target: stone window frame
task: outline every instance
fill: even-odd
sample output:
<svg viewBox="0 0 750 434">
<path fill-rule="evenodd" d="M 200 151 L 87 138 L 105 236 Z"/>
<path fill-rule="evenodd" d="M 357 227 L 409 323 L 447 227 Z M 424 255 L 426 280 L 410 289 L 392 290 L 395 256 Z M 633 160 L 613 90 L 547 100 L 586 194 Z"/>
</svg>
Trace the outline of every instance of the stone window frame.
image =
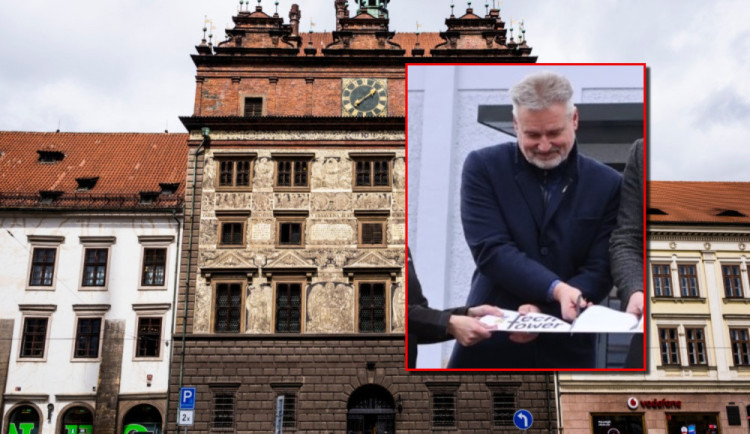
<svg viewBox="0 0 750 434">
<path fill-rule="evenodd" d="M 273 408 L 274 415 L 276 411 L 276 398 L 283 395 L 285 397 L 284 404 L 284 414 L 285 416 L 282 422 L 283 431 L 296 432 L 297 428 L 297 420 L 298 398 L 302 383 L 271 383 L 270 386 L 274 393 Z M 294 401 L 292 411 L 293 416 L 291 422 L 287 420 L 288 404 L 288 397 L 292 397 Z"/>
<path fill-rule="evenodd" d="M 279 249 L 302 249 L 306 247 L 306 224 L 309 213 L 307 210 L 274 210 L 275 224 L 275 232 L 274 237 L 275 243 L 275 247 Z M 294 224 L 300 224 L 300 244 L 281 244 L 281 224 Z"/>
<path fill-rule="evenodd" d="M 392 307 L 391 292 L 392 277 L 384 273 L 377 273 L 375 274 L 359 274 L 354 277 L 355 297 L 355 333 L 374 334 L 389 333 L 391 329 L 391 311 Z M 374 283 L 382 283 L 384 286 L 384 292 L 385 302 L 384 306 L 385 314 L 384 332 L 364 331 L 360 331 L 360 284 L 372 284 Z"/>
<path fill-rule="evenodd" d="M 60 259 L 60 246 L 64 243 L 65 237 L 61 236 L 33 235 L 27 235 L 27 239 L 30 245 L 30 252 L 28 264 L 28 272 L 26 282 L 26 290 L 39 291 L 55 291 Z M 32 277 L 34 262 L 34 253 L 37 248 L 44 249 L 55 249 L 55 255 L 51 285 L 32 285 Z"/>
<path fill-rule="evenodd" d="M 738 327 L 731 326 L 727 327 L 730 347 L 730 359 L 732 363 L 731 366 L 736 369 L 741 368 L 745 369 L 750 367 L 750 331 L 747 326 L 743 327 Z M 739 349 L 740 351 L 739 355 L 741 364 L 737 364 L 735 360 L 735 345 L 738 344 L 742 345 Z M 733 331 L 744 332 L 744 339 L 738 340 L 733 339 L 732 333 Z M 748 363 L 742 363 L 744 359 Z"/>
<path fill-rule="evenodd" d="M 253 189 L 255 162 L 257 158 L 257 153 L 251 152 L 244 153 L 238 152 L 215 152 L 212 157 L 215 165 L 214 191 L 219 192 L 251 192 Z M 249 161 L 248 186 L 236 186 L 237 161 Z M 220 185 L 221 171 L 221 163 L 224 161 L 233 161 L 232 178 L 232 186 L 224 186 Z"/>
<path fill-rule="evenodd" d="M 312 168 L 312 164 L 315 154 L 313 153 L 272 153 L 271 157 L 274 163 L 273 188 L 275 192 L 310 192 L 311 188 Z M 280 186 L 278 181 L 279 163 L 282 162 L 305 162 L 307 165 L 307 181 L 305 185 L 294 185 L 293 179 L 294 177 L 294 167 L 292 170 L 292 186 Z"/>
<path fill-rule="evenodd" d="M 459 421 L 458 402 L 458 390 L 460 386 L 460 382 L 427 382 L 425 383 L 430 395 L 430 426 L 433 431 L 452 431 L 457 429 Z M 436 424 L 436 419 L 440 417 L 446 417 L 450 418 L 447 424 Z M 436 401 L 438 399 L 442 399 L 441 406 L 447 403 L 447 408 L 438 408 Z M 438 414 L 441 410 L 446 413 L 442 416 Z"/>
<path fill-rule="evenodd" d="M 251 214 L 251 210 L 217 210 L 215 213 L 218 221 L 217 226 L 217 235 L 216 244 L 217 248 L 226 249 L 246 249 L 248 236 L 247 233 L 249 227 L 248 222 Z M 225 224 L 237 224 L 237 223 L 241 224 L 242 239 L 240 244 L 227 244 L 223 243 L 223 228 Z"/>
<path fill-rule="evenodd" d="M 357 219 L 357 246 L 360 248 L 384 248 L 388 246 L 387 235 L 387 222 L 391 212 L 388 210 L 381 211 L 377 210 L 355 210 L 354 214 Z M 363 241 L 363 224 L 380 224 L 382 233 L 382 242 L 377 244 L 365 244 Z"/>
<path fill-rule="evenodd" d="M 267 112 L 267 98 L 262 94 L 244 93 L 240 93 L 239 103 L 240 105 L 239 112 L 243 118 L 254 118 L 258 117 L 265 116 Z M 247 116 L 245 112 L 247 107 L 248 99 L 260 99 L 260 105 L 261 111 L 259 115 L 251 116 Z"/>
<path fill-rule="evenodd" d="M 111 306 L 107 304 L 95 305 L 80 305 L 73 305 L 73 310 L 75 314 L 75 318 L 73 324 L 73 334 L 74 338 L 71 346 L 70 361 L 73 363 L 98 363 L 102 361 L 103 335 L 106 314 L 110 309 Z M 78 336 L 78 324 L 80 319 L 100 319 L 99 340 L 99 347 L 97 351 L 97 357 L 93 358 L 76 356 L 76 351 Z"/>
<path fill-rule="evenodd" d="M 214 383 L 208 385 L 211 392 L 211 405 L 210 428 L 211 432 L 235 432 L 236 428 L 237 412 L 237 394 L 240 384 L 236 383 Z M 219 395 L 226 396 L 231 396 L 232 403 L 229 412 L 231 416 L 231 426 L 216 426 L 217 420 L 217 398 Z"/>
<path fill-rule="evenodd" d="M 79 291 L 108 291 L 111 270 L 112 258 L 112 247 L 116 242 L 116 237 L 112 236 L 79 236 L 79 241 L 82 247 L 80 274 L 78 281 L 79 287 Z M 105 278 L 104 285 L 100 286 L 94 285 L 84 285 L 86 262 L 86 252 L 90 249 L 106 249 L 107 253 L 107 258 L 105 268 Z"/>
<path fill-rule="evenodd" d="M 486 385 L 490 393 L 490 396 L 492 400 L 492 431 L 502 431 L 514 426 L 512 416 L 518 406 L 519 391 L 521 384 L 520 382 L 487 382 Z M 512 407 L 508 406 L 510 409 L 510 413 L 511 417 L 506 419 L 501 419 L 496 413 L 496 398 L 501 396 L 512 396 L 513 402 Z"/>
<path fill-rule="evenodd" d="M 57 305 L 19 305 L 19 309 L 22 313 L 18 335 L 18 347 L 16 353 L 16 362 L 46 362 L 49 349 L 52 317 L 57 308 Z M 45 339 L 43 353 L 41 357 L 26 356 L 22 356 L 26 321 L 28 319 L 44 319 L 47 321 L 45 333 Z"/>
<path fill-rule="evenodd" d="M 164 355 L 167 350 L 162 348 L 164 342 L 168 342 L 168 336 L 164 336 L 168 332 L 166 320 L 171 307 L 171 303 L 158 303 L 154 304 L 133 304 L 132 308 L 135 313 L 135 318 L 133 331 L 132 362 L 147 362 L 160 361 L 164 360 Z M 159 356 L 155 357 L 151 356 L 138 356 L 139 332 L 139 324 L 141 318 L 161 318 L 161 325 L 159 345 Z"/>
<path fill-rule="evenodd" d="M 224 335 L 241 334 L 245 332 L 246 324 L 246 315 L 245 308 L 246 290 L 248 282 L 247 278 L 238 277 L 234 278 L 227 276 L 221 276 L 223 277 L 213 278 L 210 281 L 212 292 L 211 305 L 212 309 L 211 310 L 210 327 L 211 333 Z M 222 284 L 226 284 L 229 285 L 236 284 L 240 285 L 240 297 L 239 312 L 240 322 L 238 331 L 216 331 L 217 307 L 217 297 L 218 285 Z"/>
<path fill-rule="evenodd" d="M 140 235 L 138 239 L 140 246 L 140 253 L 138 281 L 138 291 L 167 291 L 169 282 L 169 274 L 171 253 L 175 242 L 175 235 Z M 145 266 L 144 262 L 146 257 L 146 249 L 165 249 L 164 282 L 162 285 L 144 285 L 143 280 L 145 272 Z"/>
<path fill-rule="evenodd" d="M 396 156 L 395 152 L 350 152 L 349 157 L 352 161 L 352 191 L 357 192 L 389 192 L 393 191 L 393 177 L 394 161 Z M 372 167 L 371 170 L 371 181 L 369 186 L 363 186 L 357 185 L 357 162 L 367 161 L 371 162 L 378 161 L 386 161 L 388 166 L 388 181 L 387 185 L 373 185 Z"/>
<path fill-rule="evenodd" d="M 696 260 L 691 261 L 678 259 L 676 264 L 677 276 L 677 281 L 679 288 L 679 296 L 682 298 L 697 299 L 701 298 L 701 278 L 702 280 L 700 263 Z M 688 294 L 687 295 L 683 293 L 682 282 L 683 277 L 687 278 L 694 277 L 696 281 L 696 295 Z M 683 274 L 681 271 L 681 267 L 694 267 L 695 271 L 695 275 L 689 274 Z"/>
<path fill-rule="evenodd" d="M 306 293 L 309 281 L 309 277 L 307 277 L 303 274 L 277 274 L 271 278 L 271 283 L 273 290 L 273 310 L 272 333 L 284 335 L 299 334 L 305 333 L 306 325 L 306 318 L 305 314 L 306 310 Z M 296 283 L 300 283 L 300 330 L 297 332 L 281 332 L 277 331 L 277 314 L 278 316 L 277 301 L 278 298 L 277 285 L 281 283 L 283 284 Z"/>
</svg>

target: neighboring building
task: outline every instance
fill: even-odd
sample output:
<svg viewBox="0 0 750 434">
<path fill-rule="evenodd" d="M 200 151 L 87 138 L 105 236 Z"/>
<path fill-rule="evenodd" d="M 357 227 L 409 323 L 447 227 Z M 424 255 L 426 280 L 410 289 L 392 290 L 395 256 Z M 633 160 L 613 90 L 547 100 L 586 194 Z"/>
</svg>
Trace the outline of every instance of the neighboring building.
<svg viewBox="0 0 750 434">
<path fill-rule="evenodd" d="M 526 406 L 535 416 L 534 430 L 546 432 L 555 429 L 554 396 L 549 375 L 486 374 L 465 376 L 405 373 L 404 342 L 405 320 L 406 167 L 405 160 L 405 62 L 450 61 L 533 62 L 528 46 L 509 41 L 496 9 L 482 19 L 469 9 L 464 17 L 447 19 L 448 32 L 431 34 L 396 34 L 388 29 L 386 0 L 362 0 L 353 18 L 345 0 L 335 0 L 330 11 L 337 16 L 336 32 L 299 34 L 300 8 L 293 4 L 287 25 L 277 14 L 267 15 L 260 6 L 238 12 L 227 40 L 214 46 L 204 40 L 192 58 L 198 69 L 194 115 L 181 119 L 190 132 L 181 279 L 169 402 L 168 430 L 176 430 L 180 386 L 197 388 L 192 430 L 200 432 L 288 432 L 363 433 L 424 432 L 439 429 L 485 432 L 513 429 L 513 410 Z"/>
<path fill-rule="evenodd" d="M 747 248 L 750 243 L 750 207 L 746 200 L 750 193 L 750 183 L 651 181 L 649 185 L 648 225 L 649 247 L 647 266 L 649 313 L 647 328 L 649 336 L 648 371 L 644 373 L 622 373 L 614 375 L 560 375 L 562 427 L 566 433 L 630 433 L 653 432 L 672 434 L 691 431 L 691 424 L 697 433 L 747 433 L 750 428 L 750 288 L 747 272 Z"/>
<path fill-rule="evenodd" d="M 125 134 L 0 132 L 0 284 L 3 300 L 0 306 L 0 383 L 3 433 L 121 433 L 126 425 L 139 425 L 159 434 L 165 416 L 169 372 L 170 344 L 185 182 L 184 173 L 187 134 Z"/>
</svg>

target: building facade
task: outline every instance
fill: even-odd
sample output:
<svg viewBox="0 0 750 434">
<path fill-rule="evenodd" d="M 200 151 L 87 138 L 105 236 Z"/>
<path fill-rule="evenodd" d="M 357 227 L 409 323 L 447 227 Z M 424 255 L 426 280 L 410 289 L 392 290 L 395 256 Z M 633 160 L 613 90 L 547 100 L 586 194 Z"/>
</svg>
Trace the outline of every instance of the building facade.
<svg viewBox="0 0 750 434">
<path fill-rule="evenodd" d="M 623 373 L 615 375 L 560 375 L 562 426 L 565 432 L 624 433 L 747 433 L 750 428 L 750 348 L 750 289 L 747 274 L 747 244 L 750 236 L 750 209 L 743 200 L 750 192 L 750 183 L 690 182 L 651 181 L 649 185 L 648 225 L 649 249 L 647 261 L 648 335 L 648 370 L 644 373 Z"/>
<path fill-rule="evenodd" d="M 172 322 L 184 193 L 184 161 L 186 134 L 92 134 L 0 132 L 0 248 L 3 302 L 0 307 L 0 383 L 3 433 L 72 433 L 149 431 L 161 432 L 166 410 Z"/>
<path fill-rule="evenodd" d="M 190 133 L 187 167 L 186 226 L 183 248 L 169 403 L 169 431 L 178 429 L 179 389 L 196 387 L 195 409 L 189 412 L 193 430 L 201 432 L 337 432 L 364 433 L 423 432 L 441 428 L 472 432 L 502 431 L 512 428 L 512 412 L 520 406 L 534 410 L 540 432 L 554 429 L 553 389 L 549 376 L 477 375 L 463 377 L 405 372 L 405 260 L 406 237 L 405 62 L 462 61 L 534 62 L 526 43 L 508 40 L 497 9 L 480 18 L 470 8 L 465 15 L 446 19 L 447 31 L 440 34 L 405 34 L 389 31 L 387 1 L 363 0 L 350 12 L 348 2 L 336 0 L 330 9 L 337 17 L 336 32 L 299 34 L 300 7 L 292 5 L 288 25 L 278 14 L 268 15 L 261 5 L 238 12 L 226 40 L 214 46 L 205 39 L 192 57 L 197 67 L 195 114 L 181 119 Z"/>
</svg>

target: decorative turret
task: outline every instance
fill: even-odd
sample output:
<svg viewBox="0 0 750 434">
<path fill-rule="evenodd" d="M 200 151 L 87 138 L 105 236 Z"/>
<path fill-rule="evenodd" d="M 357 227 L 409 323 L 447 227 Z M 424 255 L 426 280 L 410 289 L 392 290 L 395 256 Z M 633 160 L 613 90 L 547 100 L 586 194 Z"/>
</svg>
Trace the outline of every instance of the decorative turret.
<svg viewBox="0 0 750 434">
<path fill-rule="evenodd" d="M 388 14 L 387 5 L 390 0 L 358 0 L 359 7 L 357 11 L 357 15 L 364 13 L 366 13 L 376 18 L 383 18 L 388 19 Z"/>
<path fill-rule="evenodd" d="M 454 4 L 451 4 L 451 16 L 445 22 L 448 30 L 440 33 L 440 37 L 445 41 L 429 51 L 433 57 L 464 57 L 468 56 L 489 57 L 529 57 L 532 49 L 526 44 L 525 40 L 517 42 L 512 39 L 507 41 L 505 25 L 500 16 L 500 10 L 495 8 L 489 9 L 486 3 L 487 12 L 484 18 L 475 14 L 471 6 L 471 1 L 467 1 L 466 13 L 457 19 L 453 13 Z"/>
</svg>

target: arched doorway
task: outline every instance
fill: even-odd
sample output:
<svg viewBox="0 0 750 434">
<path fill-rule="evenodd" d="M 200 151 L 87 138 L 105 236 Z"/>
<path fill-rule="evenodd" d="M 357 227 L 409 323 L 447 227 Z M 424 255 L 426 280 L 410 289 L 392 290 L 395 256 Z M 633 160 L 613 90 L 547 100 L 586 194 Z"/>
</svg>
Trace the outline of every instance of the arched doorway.
<svg viewBox="0 0 750 434">
<path fill-rule="evenodd" d="M 376 385 L 366 385 L 359 388 L 353 392 L 348 401 L 347 408 L 347 434 L 391 434 L 395 433 L 395 405 L 394 400 L 390 393 L 383 387 Z"/>
<path fill-rule="evenodd" d="M 66 411 L 62 417 L 61 432 L 63 434 L 91 434 L 93 431 L 93 414 L 88 408 L 81 406 L 75 406 Z"/>
<path fill-rule="evenodd" d="M 132 408 L 128 411 L 123 419 L 123 433 L 128 434 L 143 433 L 162 434 L 162 418 L 160 412 L 154 407 L 147 404 L 141 404 Z"/>
<path fill-rule="evenodd" d="M 40 414 L 34 406 L 30 405 L 22 405 L 12 410 L 8 419 L 8 434 L 38 434 L 40 427 Z"/>
</svg>

